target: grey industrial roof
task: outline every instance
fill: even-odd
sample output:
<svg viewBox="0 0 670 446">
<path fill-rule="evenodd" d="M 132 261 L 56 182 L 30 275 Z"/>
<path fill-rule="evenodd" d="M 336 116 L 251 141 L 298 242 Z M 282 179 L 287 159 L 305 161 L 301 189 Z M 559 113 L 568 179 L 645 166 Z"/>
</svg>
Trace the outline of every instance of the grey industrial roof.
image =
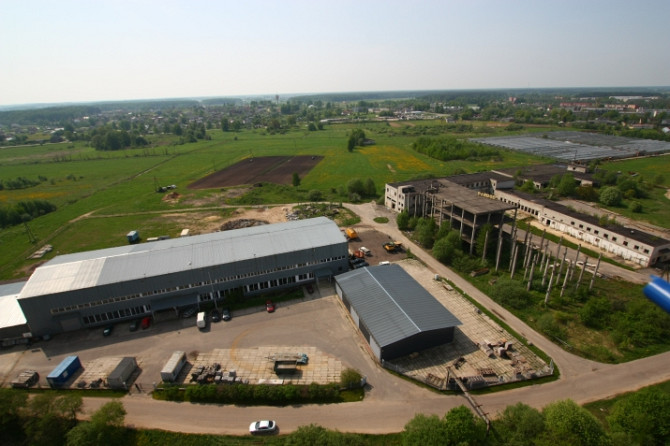
<svg viewBox="0 0 670 446">
<path fill-rule="evenodd" d="M 495 171 L 487 171 L 485 172 L 481 172 L 449 176 L 448 180 L 454 183 L 465 186 L 468 184 L 475 182 L 481 182 L 493 180 L 502 181 L 508 181 L 513 179 L 512 176 L 504 175 L 499 173 Z"/>
<path fill-rule="evenodd" d="M 453 327 L 462 323 L 453 315 L 407 273 L 404 269 L 397 265 L 385 265 L 358 269 L 336 276 L 335 279 L 376 342 L 383 347 L 417 334 L 423 332 Z"/>
<path fill-rule="evenodd" d="M 0 285 L 0 328 L 6 328 L 26 324 L 26 319 L 21 308 L 18 303 L 17 298 L 26 283 L 25 280 L 21 282 L 18 282 Z"/>
<path fill-rule="evenodd" d="M 636 138 L 621 137 L 609 135 L 600 135 L 587 132 L 557 131 L 543 133 L 541 137 L 525 135 L 496 137 L 474 138 L 470 141 L 526 152 L 537 155 L 551 157 L 562 160 L 588 160 L 610 158 L 619 158 L 635 156 L 642 154 L 658 154 L 670 151 L 670 143 L 662 141 L 655 141 Z"/>
<path fill-rule="evenodd" d="M 325 217 L 315 218 L 214 233 L 118 247 L 58 256 L 35 270 L 18 298 L 27 298 L 41 295 L 68 291 L 197 269 L 269 256 L 336 244 L 344 242 L 344 236 L 334 222 Z"/>
<path fill-rule="evenodd" d="M 428 191 L 434 192 L 437 198 L 464 209 L 470 213 L 479 215 L 488 213 L 503 212 L 515 207 L 496 200 L 480 196 L 476 191 L 469 189 L 454 182 L 450 181 L 450 177 L 446 178 L 441 178 L 425 179 L 392 183 L 387 183 L 391 186 L 397 188 L 410 185 L 414 186 L 416 192 L 421 193 Z M 492 175 L 485 175 L 489 178 L 500 178 L 506 180 L 510 179 L 501 175 L 492 173 Z M 462 177 L 459 181 L 463 181 Z"/>
<path fill-rule="evenodd" d="M 440 185 L 435 194 L 438 199 L 442 199 L 471 213 L 477 215 L 500 212 L 515 208 L 513 206 L 496 200 L 481 196 L 475 191 L 471 190 L 445 179 L 440 179 L 436 181 Z"/>
</svg>

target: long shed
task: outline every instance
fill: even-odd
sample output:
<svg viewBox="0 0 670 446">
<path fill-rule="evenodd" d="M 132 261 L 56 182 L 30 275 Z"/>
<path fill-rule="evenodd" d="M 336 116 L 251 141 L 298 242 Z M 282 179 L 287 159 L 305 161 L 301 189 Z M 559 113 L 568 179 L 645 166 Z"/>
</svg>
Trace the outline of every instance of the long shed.
<svg viewBox="0 0 670 446">
<path fill-rule="evenodd" d="M 187 363 L 185 352 L 181 351 L 175 351 L 165 365 L 161 372 L 161 379 L 165 382 L 174 382 L 177 378 L 183 367 Z"/>
<path fill-rule="evenodd" d="M 142 243 L 57 256 L 36 269 L 19 293 L 17 300 L 34 336 L 77 330 L 84 327 L 97 327 L 154 315 L 158 312 L 197 305 L 201 302 L 224 299 L 232 293 L 242 292 L 245 297 L 305 285 L 320 279 L 329 279 L 334 275 L 347 270 L 347 242 L 336 223 L 325 217 L 314 218 L 164 240 L 153 243 Z"/>
<path fill-rule="evenodd" d="M 137 363 L 135 357 L 125 357 L 120 360 L 118 364 L 107 377 L 107 383 L 110 388 L 115 389 L 127 389 L 128 385 L 128 379 L 130 378 L 137 368 Z"/>
<path fill-rule="evenodd" d="M 47 381 L 52 388 L 59 388 L 64 387 L 73 374 L 77 372 L 82 366 L 78 356 L 67 356 L 47 377 Z"/>
<path fill-rule="evenodd" d="M 453 341 L 455 328 L 462 323 L 418 283 L 399 265 L 387 265 L 361 268 L 336 276 L 336 291 L 377 358 L 379 361 L 389 360 Z"/>
</svg>

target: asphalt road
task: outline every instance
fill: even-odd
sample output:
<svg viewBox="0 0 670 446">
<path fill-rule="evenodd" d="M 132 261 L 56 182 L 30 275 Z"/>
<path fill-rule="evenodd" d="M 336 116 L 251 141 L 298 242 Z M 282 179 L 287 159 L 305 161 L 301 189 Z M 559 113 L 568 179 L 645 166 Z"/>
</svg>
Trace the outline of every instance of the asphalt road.
<svg viewBox="0 0 670 446">
<path fill-rule="evenodd" d="M 333 338 L 332 346 L 342 345 L 342 355 L 350 355 L 352 348 L 362 350 L 351 365 L 368 377 L 370 388 L 363 402 L 341 404 L 280 407 L 248 407 L 203 405 L 154 401 L 146 394 L 133 393 L 122 400 L 127 413 L 126 423 L 133 426 L 185 432 L 241 435 L 246 433 L 250 420 L 274 418 L 283 433 L 291 432 L 300 426 L 312 423 L 344 432 L 375 433 L 398 432 L 418 413 L 443 415 L 452 408 L 469 403 L 461 396 L 443 396 L 391 375 L 374 362 L 359 337 L 355 335 L 352 326 L 349 335 L 342 335 L 326 326 L 322 331 Z M 561 378 L 551 383 L 521 388 L 475 397 L 485 412 L 493 416 L 509 405 L 521 402 L 540 408 L 555 400 L 570 398 L 580 404 L 612 396 L 670 379 L 670 352 L 641 360 L 618 365 L 607 365 L 584 359 L 566 352 L 536 332 L 407 239 L 395 226 L 395 217 L 382 207 L 370 203 L 361 205 L 347 205 L 362 218 L 361 224 L 373 227 L 404 243 L 432 272 L 448 278 L 466 293 L 497 314 L 512 328 L 547 353 L 561 370 Z M 253 336 L 242 336 L 251 344 L 262 338 L 262 322 L 253 320 Z M 85 398 L 85 413 L 89 414 L 106 401 L 99 398 Z M 389 216 L 389 223 L 377 224 L 372 219 L 379 216 Z M 299 304 L 284 311 L 285 315 L 302 311 Z M 299 317 L 291 322 L 298 325 L 305 320 Z M 282 317 L 281 306 L 275 316 Z"/>
</svg>

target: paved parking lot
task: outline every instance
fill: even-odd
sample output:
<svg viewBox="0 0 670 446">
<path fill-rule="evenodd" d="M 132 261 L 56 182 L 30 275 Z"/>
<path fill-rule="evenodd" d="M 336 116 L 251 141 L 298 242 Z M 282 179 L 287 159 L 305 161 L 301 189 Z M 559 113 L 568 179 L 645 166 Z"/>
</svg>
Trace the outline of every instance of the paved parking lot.
<svg viewBox="0 0 670 446">
<path fill-rule="evenodd" d="M 151 389 L 160 382 L 160 371 L 175 350 L 186 351 L 190 367 L 217 361 L 225 370 L 235 370 L 239 378 L 252 383 L 279 379 L 272 369 L 273 362 L 268 358 L 277 354 L 303 352 L 309 355 L 308 364 L 299 366 L 299 373 L 282 377 L 283 382 L 306 383 L 324 383 L 338 381 L 343 368 L 369 369 L 371 362 L 361 350 L 360 342 L 338 301 L 334 296 L 333 285 L 323 281 L 312 294 L 306 293 L 304 298 L 295 301 L 278 303 L 275 313 L 269 315 L 263 306 L 234 312 L 232 321 L 209 323 L 206 330 L 200 332 L 195 325 L 195 318 L 181 319 L 164 315 L 148 329 L 130 332 L 128 323 L 117 324 L 111 336 L 103 337 L 101 328 L 58 335 L 46 342 L 39 342 L 29 347 L 17 346 L 0 352 L 0 385 L 6 385 L 24 369 L 35 369 L 40 375 L 40 386 L 47 386 L 46 376 L 68 355 L 79 355 L 84 370 L 77 373 L 69 384 L 74 387 L 81 381 L 91 382 L 109 373 L 121 356 L 135 356 L 141 371 L 136 381 L 143 390 Z"/>
<path fill-rule="evenodd" d="M 342 370 L 342 362 L 314 347 L 296 346 L 263 346 L 258 348 L 244 349 L 216 349 L 211 352 L 199 354 L 179 377 L 181 381 L 188 384 L 190 380 L 189 371 L 196 369 L 200 366 L 207 367 L 217 363 L 223 372 L 233 371 L 238 380 L 252 384 L 265 383 L 281 384 L 285 383 L 298 384 L 309 384 L 313 383 L 324 384 L 339 381 Z M 309 359 L 307 364 L 299 364 L 295 373 L 278 376 L 273 370 L 274 362 L 273 358 L 284 355 L 290 355 L 306 353 Z"/>
<path fill-rule="evenodd" d="M 60 335 L 47 342 L 41 342 L 23 350 L 19 347 L 1 352 L 0 381 L 6 385 L 23 369 L 36 369 L 40 374 L 40 385 L 47 386 L 46 377 L 65 356 L 78 354 L 85 370 L 70 383 L 74 388 L 79 381 L 92 382 L 112 370 L 106 370 L 122 356 L 134 356 L 141 371 L 136 381 L 143 390 L 151 389 L 160 382 L 160 372 L 174 350 L 186 351 L 189 363 L 181 378 L 190 381 L 189 369 L 218 363 L 224 371 L 234 370 L 238 378 L 249 383 L 270 382 L 291 382 L 299 384 L 338 382 L 342 369 L 352 367 L 365 375 L 376 374 L 377 379 L 382 379 L 367 345 L 354 327 L 344 307 L 335 294 L 332 283 L 320 282 L 313 294 L 305 293 L 303 299 L 279 304 L 275 313 L 269 315 L 262 306 L 235 312 L 231 321 L 209 324 L 204 332 L 195 327 L 195 318 L 181 319 L 165 314 L 147 330 L 129 332 L 129 323 L 117 324 L 111 336 L 103 337 L 101 328 Z M 418 261 L 404 260 L 399 262 L 412 276 L 464 324 L 456 329 L 454 342 L 392 361 L 393 367 L 410 377 L 443 388 L 447 378 L 447 366 L 454 365 L 451 371 L 459 376 L 496 383 L 530 378 L 548 372 L 548 365 L 511 336 L 456 292 L 445 288 L 443 282 L 434 280 L 434 275 Z M 308 364 L 300 366 L 296 375 L 278 377 L 274 372 L 271 357 L 283 353 L 306 353 L 309 357 Z M 482 345 L 505 345 L 506 341 L 512 345 L 503 357 L 496 356 L 493 349 Z M 370 240 L 372 234 L 365 231 L 359 244 Z M 383 239 L 383 234 L 375 232 L 375 237 Z"/>
</svg>

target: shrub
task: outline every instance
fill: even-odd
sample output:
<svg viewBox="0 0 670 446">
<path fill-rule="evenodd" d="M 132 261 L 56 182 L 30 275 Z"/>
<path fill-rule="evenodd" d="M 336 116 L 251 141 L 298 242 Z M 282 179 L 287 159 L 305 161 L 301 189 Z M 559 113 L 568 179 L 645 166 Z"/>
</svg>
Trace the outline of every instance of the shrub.
<svg viewBox="0 0 670 446">
<path fill-rule="evenodd" d="M 361 374 L 357 371 L 350 368 L 345 368 L 341 373 L 340 383 L 342 387 L 347 388 L 352 388 L 360 386 L 362 378 Z"/>
<path fill-rule="evenodd" d="M 514 281 L 504 281 L 497 284 L 492 291 L 492 297 L 497 301 L 504 305 L 517 309 L 523 309 L 530 305 L 531 301 L 531 295 L 525 288 L 522 283 Z"/>
<path fill-rule="evenodd" d="M 323 195 L 321 191 L 317 190 L 310 190 L 308 194 L 308 197 L 309 201 L 320 201 L 323 199 Z"/>
<path fill-rule="evenodd" d="M 643 210 L 642 204 L 639 202 L 635 201 L 630 203 L 630 210 L 635 213 L 641 213 Z"/>
<path fill-rule="evenodd" d="M 608 206 L 620 206 L 622 199 L 622 195 L 621 191 L 617 188 L 613 186 L 607 187 L 602 190 L 600 194 L 600 201 L 604 204 Z"/>
</svg>

